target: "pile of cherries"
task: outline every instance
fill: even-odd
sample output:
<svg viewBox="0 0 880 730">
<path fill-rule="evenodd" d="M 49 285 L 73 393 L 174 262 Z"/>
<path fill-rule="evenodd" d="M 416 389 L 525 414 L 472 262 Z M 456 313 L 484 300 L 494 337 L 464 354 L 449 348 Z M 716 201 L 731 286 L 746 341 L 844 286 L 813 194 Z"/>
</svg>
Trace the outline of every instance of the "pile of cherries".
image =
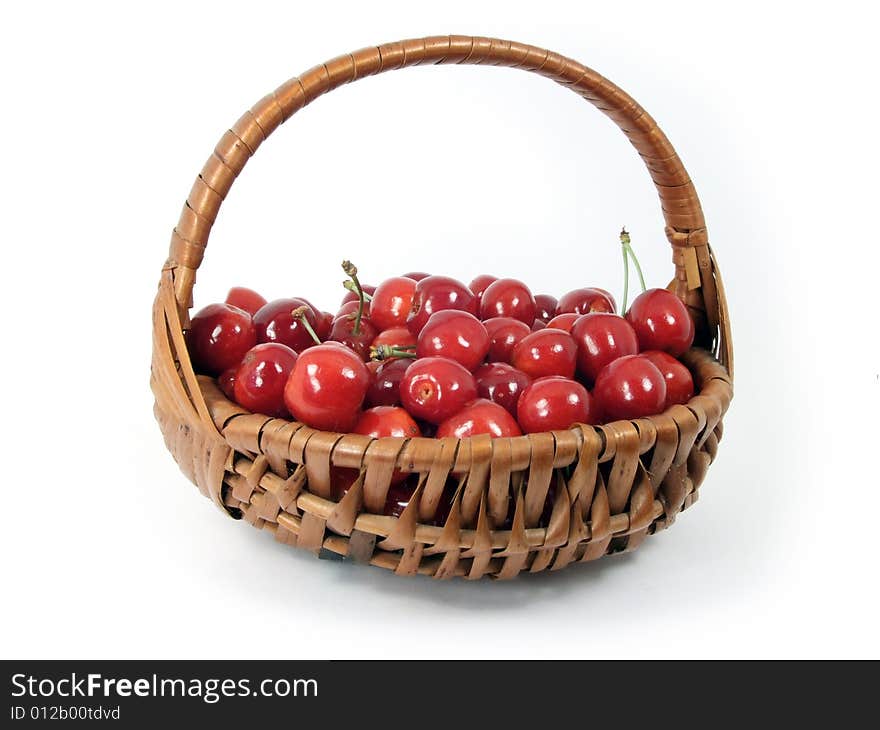
<svg viewBox="0 0 880 730">
<path fill-rule="evenodd" d="M 645 289 L 622 316 L 615 313 L 615 300 L 607 291 L 593 287 L 576 289 L 559 298 L 535 294 L 520 280 L 480 275 L 468 285 L 449 277 L 415 272 L 391 278 L 374 287 L 360 284 L 356 267 L 344 261 L 347 293 L 337 314 L 325 313 L 300 296 L 268 302 L 251 289 L 232 288 L 225 303 L 208 305 L 193 317 L 186 338 L 196 372 L 215 376 L 224 394 L 249 411 L 297 420 L 316 429 L 363 434 L 372 437 L 466 437 L 483 434 L 498 438 L 653 415 L 693 397 L 694 383 L 689 369 L 677 359 L 693 345 L 694 323 L 682 302 L 666 289 Z M 395 473 L 385 512 L 399 516 L 415 486 L 409 474 Z M 334 497 L 340 498 L 358 475 L 354 470 L 335 470 Z M 442 502 L 435 520 L 444 517 Z"/>
</svg>

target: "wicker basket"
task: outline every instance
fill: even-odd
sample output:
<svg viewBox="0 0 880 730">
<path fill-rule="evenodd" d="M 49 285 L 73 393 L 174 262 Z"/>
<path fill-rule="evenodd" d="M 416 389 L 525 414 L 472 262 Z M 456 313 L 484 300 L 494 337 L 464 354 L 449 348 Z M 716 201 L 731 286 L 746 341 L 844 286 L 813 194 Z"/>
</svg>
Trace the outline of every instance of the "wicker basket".
<svg viewBox="0 0 880 730">
<path fill-rule="evenodd" d="M 653 119 L 627 94 L 592 70 L 558 54 L 519 43 L 486 38 L 443 36 L 393 43 L 340 56 L 293 79 L 259 101 L 222 138 L 194 183 L 174 232 L 153 310 L 153 351 L 151 385 L 156 399 L 155 412 L 167 445 L 184 473 L 227 514 L 273 532 L 277 540 L 329 557 L 337 556 L 390 569 L 399 574 L 511 578 L 523 571 L 553 570 L 615 552 L 633 550 L 650 534 L 671 524 L 678 513 L 693 503 L 722 436 L 722 419 L 732 396 L 732 350 L 726 304 L 697 194 L 678 156 Z M 382 439 L 317 431 L 298 423 L 251 414 L 225 398 L 211 379 L 195 375 L 184 343 L 193 286 L 213 222 L 232 183 L 264 139 L 285 120 L 325 92 L 365 76 L 425 63 L 498 65 L 536 72 L 570 88 L 615 121 L 642 157 L 659 193 L 676 271 L 670 288 L 688 305 L 697 325 L 697 345 L 684 357 L 695 376 L 697 393 L 687 405 L 674 406 L 659 416 L 512 438 Z M 381 515 L 394 469 L 419 473 L 419 486 L 400 518 Z M 330 499 L 330 465 L 361 470 L 359 478 L 338 504 Z M 449 479 L 458 485 L 449 515 L 441 526 L 431 523 Z M 556 496 L 546 528 L 539 523 L 550 487 Z M 513 521 L 500 530 L 512 504 Z"/>
</svg>

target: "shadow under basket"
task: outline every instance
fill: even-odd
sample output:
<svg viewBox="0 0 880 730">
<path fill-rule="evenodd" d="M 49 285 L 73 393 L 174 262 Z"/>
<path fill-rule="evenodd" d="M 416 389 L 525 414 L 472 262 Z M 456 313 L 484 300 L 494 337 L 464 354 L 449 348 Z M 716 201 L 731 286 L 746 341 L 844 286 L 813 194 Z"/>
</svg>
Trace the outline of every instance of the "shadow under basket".
<svg viewBox="0 0 880 730">
<path fill-rule="evenodd" d="M 465 36 L 442 36 L 392 43 L 343 55 L 292 79 L 261 100 L 223 136 L 193 186 L 174 232 L 154 305 L 151 385 L 156 399 L 155 413 L 168 447 L 185 475 L 227 514 L 273 532 L 277 540 L 321 555 L 375 565 L 406 575 L 512 578 L 524 571 L 552 570 L 638 547 L 647 536 L 670 525 L 679 512 L 693 504 L 722 437 L 722 418 L 732 398 L 732 345 L 724 291 L 696 192 L 674 149 L 654 121 L 631 97 L 591 69 L 555 53 L 515 42 Z M 659 193 L 676 272 L 669 289 L 686 303 L 696 323 L 696 346 L 682 358 L 694 374 L 696 394 L 689 402 L 652 417 L 511 438 L 377 438 L 318 431 L 297 423 L 250 413 L 225 398 L 212 379 L 194 373 L 184 342 L 195 279 L 219 207 L 246 162 L 274 129 L 321 94 L 356 79 L 415 64 L 505 65 L 549 77 L 594 104 L 621 128 L 643 159 Z M 394 470 L 418 474 L 418 486 L 400 517 L 381 515 Z M 339 503 L 330 498 L 331 467 L 354 469 L 360 475 Z M 455 490 L 447 517 L 435 519 L 448 484 Z"/>
</svg>

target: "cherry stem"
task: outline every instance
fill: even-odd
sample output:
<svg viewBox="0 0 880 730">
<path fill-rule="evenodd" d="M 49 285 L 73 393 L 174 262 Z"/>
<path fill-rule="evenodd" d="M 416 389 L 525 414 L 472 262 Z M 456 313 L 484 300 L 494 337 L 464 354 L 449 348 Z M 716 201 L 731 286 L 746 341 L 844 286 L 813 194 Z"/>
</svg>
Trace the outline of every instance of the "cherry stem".
<svg viewBox="0 0 880 730">
<path fill-rule="evenodd" d="M 357 293 L 357 288 L 352 280 L 347 280 L 343 282 L 343 287 L 349 291 Z M 363 294 L 364 299 L 368 302 L 372 301 L 372 295 L 363 290 Z"/>
<path fill-rule="evenodd" d="M 414 351 L 415 345 L 406 345 L 402 346 L 382 344 L 383 345 L 374 346 L 370 348 L 370 357 L 374 360 L 381 361 L 392 358 L 408 358 L 412 359 L 418 357 Z"/>
<path fill-rule="evenodd" d="M 317 335 L 307 319 L 306 314 L 309 308 L 308 306 L 303 305 L 293 310 L 291 314 L 295 319 L 299 319 L 303 326 L 316 344 L 322 344 L 320 339 Z"/>
<path fill-rule="evenodd" d="M 646 285 L 643 273 L 638 259 L 631 245 L 631 241 L 630 234 L 623 228 L 620 234 L 620 240 L 622 247 L 622 251 L 624 262 L 624 289 L 621 312 L 621 316 L 626 313 L 628 301 L 629 275 L 629 259 L 631 258 L 635 266 L 641 287 L 642 292 L 646 291 Z"/>
<path fill-rule="evenodd" d="M 358 296 L 358 307 L 357 312 L 352 330 L 352 334 L 357 337 L 360 333 L 360 325 L 363 315 L 365 303 L 365 294 L 357 276 L 358 270 L 349 260 L 343 260 L 342 265 L 343 271 L 349 276 Z"/>
</svg>

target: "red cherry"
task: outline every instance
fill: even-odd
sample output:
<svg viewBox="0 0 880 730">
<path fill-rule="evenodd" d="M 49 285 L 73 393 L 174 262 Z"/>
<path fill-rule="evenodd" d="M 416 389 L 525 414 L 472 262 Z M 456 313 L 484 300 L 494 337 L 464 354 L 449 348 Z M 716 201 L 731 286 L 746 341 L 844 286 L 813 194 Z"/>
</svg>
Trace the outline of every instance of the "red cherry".
<svg viewBox="0 0 880 730">
<path fill-rule="evenodd" d="M 187 345 L 196 371 L 216 376 L 228 369 L 237 367 L 248 350 L 256 344 L 257 337 L 252 316 L 245 311 L 227 304 L 211 304 L 201 310 L 192 318 L 190 327 L 186 334 Z"/>
<path fill-rule="evenodd" d="M 505 408 L 508 412 L 515 416 L 518 401 L 523 391 L 532 381 L 530 377 L 521 371 L 506 363 L 488 363 L 477 369 L 474 374 L 477 384 L 478 392 L 481 398 L 486 398 Z"/>
<path fill-rule="evenodd" d="M 402 275 L 404 278 L 408 278 L 413 280 L 417 282 L 430 276 L 430 274 L 423 272 L 409 272 Z"/>
<path fill-rule="evenodd" d="M 553 376 L 536 380 L 523 391 L 517 407 L 517 419 L 524 433 L 534 433 L 566 429 L 577 423 L 594 424 L 597 419 L 596 405 L 587 390 L 578 382 L 559 376 Z"/>
<path fill-rule="evenodd" d="M 530 290 L 522 281 L 507 279 L 499 279 L 488 286 L 483 293 L 480 306 L 480 318 L 485 320 L 495 317 L 511 317 L 531 326 L 536 317 L 536 303 Z"/>
<path fill-rule="evenodd" d="M 328 338 L 331 330 L 334 317 L 331 313 L 324 311 L 318 313 L 315 329 L 315 333 L 322 342 Z"/>
<path fill-rule="evenodd" d="M 488 358 L 491 361 L 510 363 L 514 347 L 531 332 L 529 326 L 518 320 L 508 317 L 496 317 L 484 321 L 483 323 L 489 335 L 490 343 Z"/>
<path fill-rule="evenodd" d="M 415 280 L 403 277 L 395 277 L 383 281 L 376 289 L 370 302 L 371 312 L 370 317 L 373 323 L 381 330 L 404 326 L 411 311 L 417 283 Z"/>
<path fill-rule="evenodd" d="M 556 314 L 570 313 L 585 314 L 592 312 L 600 312 L 613 313 L 616 307 L 613 297 L 605 290 L 594 287 L 588 287 L 571 291 L 561 297 L 556 310 Z"/>
<path fill-rule="evenodd" d="M 664 289 L 649 289 L 636 297 L 625 316 L 635 330 L 641 350 L 661 350 L 675 356 L 682 355 L 692 346 L 695 334 L 694 324 L 683 302 L 672 293 Z"/>
<path fill-rule="evenodd" d="M 374 349 L 383 348 L 393 348 L 415 352 L 415 347 L 418 339 L 405 327 L 394 327 L 381 332 L 376 336 L 371 344 L 371 353 Z M 383 357 L 384 360 L 397 359 L 393 357 Z"/>
<path fill-rule="evenodd" d="M 687 403 L 694 395 L 694 384 L 692 374 L 685 365 L 667 353 L 659 351 L 648 351 L 640 354 L 645 358 L 649 360 L 656 366 L 663 376 L 666 384 L 666 398 L 664 404 L 664 410 L 672 405 Z"/>
<path fill-rule="evenodd" d="M 663 410 L 666 396 L 666 385 L 662 374 L 653 362 L 639 355 L 628 355 L 617 359 L 604 367 L 597 377 L 593 393 L 596 400 L 605 417 L 611 420 L 641 418 L 659 413 Z"/>
<path fill-rule="evenodd" d="M 473 315 L 477 315 L 477 305 L 476 298 L 470 290 L 462 283 L 449 277 L 439 276 L 430 276 L 417 283 L 413 300 L 413 306 L 407 320 L 407 325 L 414 334 L 419 333 L 433 313 L 445 310 L 456 310 L 465 311 Z"/>
<path fill-rule="evenodd" d="M 520 436 L 522 432 L 512 415 L 503 407 L 487 399 L 476 399 L 456 414 L 443 421 L 437 429 L 436 438 L 448 437 L 465 438 L 481 434 L 488 434 L 493 438 Z"/>
<path fill-rule="evenodd" d="M 318 319 L 314 309 L 304 300 L 300 298 L 286 298 L 272 301 L 262 307 L 254 317 L 258 343 L 275 342 L 286 345 L 297 352 L 301 352 L 315 343 L 299 317 L 294 317 L 293 312 L 304 306 L 308 307 L 304 315 L 312 329 L 316 328 Z"/>
<path fill-rule="evenodd" d="M 562 330 L 570 333 L 574 323 L 581 315 L 574 313 L 563 313 L 552 318 L 547 324 L 547 328 L 553 328 Z"/>
<path fill-rule="evenodd" d="M 549 325 L 550 320 L 555 316 L 558 300 L 552 296 L 544 294 L 534 295 L 536 306 L 536 318 Z"/>
<path fill-rule="evenodd" d="M 475 317 L 467 312 L 452 310 L 445 310 L 432 314 L 418 336 L 416 355 L 420 358 L 436 356 L 446 357 L 459 363 L 469 370 L 474 370 L 485 358 L 490 346 L 490 338 L 485 326 Z"/>
<path fill-rule="evenodd" d="M 291 414 L 301 422 L 316 429 L 345 432 L 350 430 L 356 422 L 369 382 L 369 373 L 364 363 L 354 352 L 343 346 L 335 344 L 324 344 L 309 348 L 300 355 L 287 381 L 284 391 L 284 401 Z"/>
<path fill-rule="evenodd" d="M 327 340 L 339 342 L 354 351 L 364 362 L 370 358 L 370 347 L 378 333 L 375 327 L 367 317 L 362 317 L 357 328 L 359 332 L 355 333 L 356 317 L 345 315 L 334 320 Z"/>
<path fill-rule="evenodd" d="M 290 417 L 284 402 L 284 386 L 298 358 L 297 353 L 288 347 L 278 343 L 264 343 L 254 347 L 247 353 L 236 371 L 234 388 L 235 400 L 241 406 L 253 412 L 284 418 Z"/>
<path fill-rule="evenodd" d="M 571 335 L 561 330 L 547 328 L 530 333 L 518 343 L 512 352 L 512 365 L 534 379 L 547 376 L 559 376 L 574 378 L 578 349 Z"/>
<path fill-rule="evenodd" d="M 217 379 L 218 386 L 222 393 L 230 400 L 235 401 L 234 387 L 236 370 L 234 367 L 223 372 Z"/>
<path fill-rule="evenodd" d="M 371 376 L 365 400 L 369 406 L 391 406 L 400 404 L 400 384 L 412 360 L 402 359 L 393 359 L 383 362 L 375 362 L 367 363 L 367 367 L 371 370 Z"/>
<path fill-rule="evenodd" d="M 488 286 L 497 281 L 497 277 L 486 274 L 481 274 L 474 278 L 470 283 L 468 287 L 475 296 L 477 300 L 477 307 L 479 312 L 480 303 L 483 295 Z"/>
<path fill-rule="evenodd" d="M 606 365 L 619 357 L 638 353 L 638 342 L 635 332 L 629 323 L 622 317 L 609 313 L 596 312 L 583 315 L 572 325 L 571 334 L 578 346 L 577 368 L 588 380 L 594 381 L 600 370 Z"/>
<path fill-rule="evenodd" d="M 407 507 L 417 486 L 417 479 L 412 477 L 405 482 L 391 485 L 386 498 L 386 503 L 382 513 L 389 516 L 399 517 Z M 454 482 L 449 482 L 441 495 L 433 518 L 429 524 L 442 526 L 448 518 L 456 488 Z"/>
<path fill-rule="evenodd" d="M 380 406 L 371 408 L 363 412 L 352 430 L 353 433 L 369 436 L 373 438 L 391 437 L 412 438 L 421 436 L 421 432 L 417 424 L 404 408 L 389 406 Z"/>
<path fill-rule="evenodd" d="M 266 299 L 253 290 L 243 287 L 232 287 L 226 297 L 225 303 L 243 310 L 247 312 L 253 316 L 259 309 L 267 303 Z"/>
<path fill-rule="evenodd" d="M 348 290 L 341 301 L 341 306 L 352 301 L 356 302 L 360 299 L 356 291 Z M 360 285 L 365 294 L 372 296 L 374 294 L 376 287 L 364 284 Z"/>
<path fill-rule="evenodd" d="M 339 310 L 332 317 L 333 321 L 349 315 L 356 315 L 359 307 L 359 302 L 355 300 L 347 302 L 340 306 Z M 362 317 L 371 318 L 370 303 L 365 303 Z"/>
<path fill-rule="evenodd" d="M 472 374 L 459 363 L 442 357 L 426 357 L 413 361 L 407 370 L 400 384 L 400 396 L 403 406 L 415 417 L 435 424 L 439 424 L 462 409 L 465 405 L 476 398 L 477 394 L 476 382 Z"/>
</svg>

